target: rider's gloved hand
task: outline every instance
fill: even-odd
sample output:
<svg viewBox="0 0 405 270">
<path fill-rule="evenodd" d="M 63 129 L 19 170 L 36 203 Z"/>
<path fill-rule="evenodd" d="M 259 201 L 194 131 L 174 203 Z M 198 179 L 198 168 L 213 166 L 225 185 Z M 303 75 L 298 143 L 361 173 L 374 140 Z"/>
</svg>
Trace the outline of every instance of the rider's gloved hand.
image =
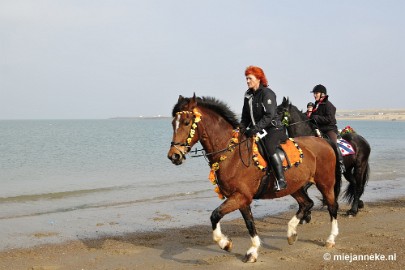
<svg viewBox="0 0 405 270">
<path fill-rule="evenodd" d="M 250 128 L 252 129 L 247 129 L 244 133 L 246 137 L 250 138 L 252 137 L 258 132 L 256 128 Z"/>
</svg>

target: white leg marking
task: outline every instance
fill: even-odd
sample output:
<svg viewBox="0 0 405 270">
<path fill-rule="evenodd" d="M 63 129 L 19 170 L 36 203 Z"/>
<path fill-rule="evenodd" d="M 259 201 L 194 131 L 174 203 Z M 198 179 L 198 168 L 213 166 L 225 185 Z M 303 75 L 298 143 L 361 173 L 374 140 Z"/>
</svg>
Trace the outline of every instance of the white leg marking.
<svg viewBox="0 0 405 270">
<path fill-rule="evenodd" d="M 252 246 L 250 248 L 247 252 L 247 254 L 251 254 L 254 258 L 255 259 L 257 259 L 258 255 L 258 250 L 261 244 L 261 240 L 260 240 L 259 236 L 255 236 L 251 238 L 252 244 Z"/>
<path fill-rule="evenodd" d="M 295 235 L 297 234 L 297 230 L 296 230 L 298 225 L 300 221 L 296 216 L 296 215 L 288 222 L 288 226 L 287 237 L 292 237 L 290 236 Z"/>
<path fill-rule="evenodd" d="M 326 242 L 328 243 L 335 244 L 335 239 L 337 236 L 339 232 L 338 228 L 338 224 L 337 219 L 333 218 L 332 223 L 331 233 Z"/>
<path fill-rule="evenodd" d="M 229 240 L 226 236 L 222 234 L 221 230 L 220 223 L 217 223 L 217 227 L 216 228 L 213 232 L 213 239 L 216 243 L 217 242 L 221 249 L 223 249 L 228 245 L 229 241 Z"/>
</svg>

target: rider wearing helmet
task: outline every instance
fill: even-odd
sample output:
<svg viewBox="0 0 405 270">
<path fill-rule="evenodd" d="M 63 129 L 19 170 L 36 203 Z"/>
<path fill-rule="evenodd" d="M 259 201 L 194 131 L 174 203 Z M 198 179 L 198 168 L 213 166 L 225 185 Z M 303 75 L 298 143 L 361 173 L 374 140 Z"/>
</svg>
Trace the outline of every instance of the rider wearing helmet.
<svg viewBox="0 0 405 270">
<path fill-rule="evenodd" d="M 315 105 L 313 102 L 309 102 L 307 105 L 307 110 L 306 114 L 309 119 L 312 112 Z"/>
<path fill-rule="evenodd" d="M 322 133 L 327 135 L 331 141 L 335 143 L 337 148 L 338 157 L 342 173 L 344 174 L 345 168 L 342 155 L 337 145 L 337 134 L 338 136 L 337 122 L 335 117 L 336 111 L 336 107 L 329 101 L 329 97 L 327 94 L 327 90 L 325 86 L 318 84 L 313 89 L 311 92 L 314 96 L 315 102 L 315 106 L 310 115 L 310 118 L 319 129 Z"/>
</svg>

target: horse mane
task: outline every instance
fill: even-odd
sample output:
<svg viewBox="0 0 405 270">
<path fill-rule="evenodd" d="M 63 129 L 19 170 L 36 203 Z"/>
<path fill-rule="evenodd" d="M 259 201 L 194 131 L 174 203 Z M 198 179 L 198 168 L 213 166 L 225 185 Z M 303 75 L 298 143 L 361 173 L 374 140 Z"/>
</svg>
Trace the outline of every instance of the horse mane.
<svg viewBox="0 0 405 270">
<path fill-rule="evenodd" d="M 228 105 L 221 101 L 213 97 L 196 97 L 197 105 L 211 110 L 215 112 L 224 118 L 227 122 L 231 124 L 233 128 L 237 128 L 239 125 L 239 121 L 235 113 L 230 109 Z M 182 111 L 184 107 L 188 104 L 191 99 L 192 98 L 181 98 L 175 105 L 172 112 L 172 114 L 173 118 L 176 114 L 176 113 Z"/>
</svg>

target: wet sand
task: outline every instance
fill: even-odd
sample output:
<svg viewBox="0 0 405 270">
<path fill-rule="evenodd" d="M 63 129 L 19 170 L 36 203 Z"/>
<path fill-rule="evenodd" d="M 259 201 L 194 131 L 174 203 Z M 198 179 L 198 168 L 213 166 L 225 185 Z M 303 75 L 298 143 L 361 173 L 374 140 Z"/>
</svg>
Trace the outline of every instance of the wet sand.
<svg viewBox="0 0 405 270">
<path fill-rule="evenodd" d="M 246 264 L 242 262 L 245 253 L 251 243 L 243 219 L 221 222 L 223 232 L 233 240 L 233 250 L 229 252 L 223 251 L 213 242 L 210 223 L 187 228 L 173 229 L 158 232 L 138 233 L 131 233 L 119 236 L 109 235 L 95 239 L 84 239 L 58 244 L 49 244 L 26 249 L 17 249 L 0 252 L 0 269 L 33 269 L 37 270 L 72 269 L 251 269 L 399 269 L 405 269 L 405 228 L 404 224 L 405 208 L 405 197 L 399 199 L 369 203 L 353 219 L 344 215 L 349 206 L 341 202 L 338 220 L 340 233 L 336 241 L 336 248 L 328 249 L 323 246 L 330 231 L 329 215 L 324 208 L 314 210 L 311 223 L 298 226 L 298 241 L 293 245 L 288 245 L 286 238 L 287 223 L 294 214 L 295 209 L 276 216 L 271 216 L 256 220 L 257 229 L 262 241 L 258 261 L 253 264 Z M 45 234 L 32 237 L 49 237 Z"/>
</svg>

